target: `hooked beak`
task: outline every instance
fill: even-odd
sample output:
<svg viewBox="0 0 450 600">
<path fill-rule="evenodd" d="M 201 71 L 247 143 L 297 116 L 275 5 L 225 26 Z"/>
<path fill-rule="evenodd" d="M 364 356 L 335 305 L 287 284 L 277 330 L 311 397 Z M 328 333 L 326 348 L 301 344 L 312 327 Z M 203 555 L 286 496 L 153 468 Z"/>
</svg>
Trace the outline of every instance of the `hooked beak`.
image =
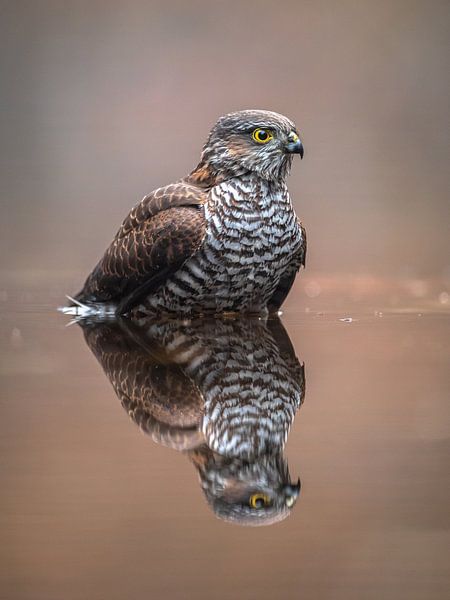
<svg viewBox="0 0 450 600">
<path fill-rule="evenodd" d="M 300 479 L 298 479 L 297 485 L 289 484 L 284 486 L 284 491 L 286 499 L 285 501 L 288 508 L 291 508 L 295 503 L 299 495 L 301 486 Z"/>
<path fill-rule="evenodd" d="M 302 160 L 304 153 L 304 149 L 301 141 L 300 140 L 298 135 L 293 131 L 288 135 L 288 142 L 286 145 L 286 152 L 291 153 L 295 153 L 299 154 Z"/>
</svg>

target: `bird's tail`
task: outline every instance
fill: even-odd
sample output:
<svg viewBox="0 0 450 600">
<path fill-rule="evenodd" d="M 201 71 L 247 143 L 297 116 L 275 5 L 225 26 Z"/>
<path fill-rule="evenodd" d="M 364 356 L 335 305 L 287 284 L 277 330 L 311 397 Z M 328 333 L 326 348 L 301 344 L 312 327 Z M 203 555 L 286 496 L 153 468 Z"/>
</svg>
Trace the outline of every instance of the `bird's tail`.
<svg viewBox="0 0 450 600">
<path fill-rule="evenodd" d="M 58 310 L 64 314 L 72 316 L 76 318 L 82 319 L 91 317 L 95 317 L 101 319 L 108 319 L 116 317 L 116 306 L 112 304 L 102 303 L 85 303 L 66 294 L 66 297 L 70 302 L 69 306 L 59 307 Z"/>
</svg>

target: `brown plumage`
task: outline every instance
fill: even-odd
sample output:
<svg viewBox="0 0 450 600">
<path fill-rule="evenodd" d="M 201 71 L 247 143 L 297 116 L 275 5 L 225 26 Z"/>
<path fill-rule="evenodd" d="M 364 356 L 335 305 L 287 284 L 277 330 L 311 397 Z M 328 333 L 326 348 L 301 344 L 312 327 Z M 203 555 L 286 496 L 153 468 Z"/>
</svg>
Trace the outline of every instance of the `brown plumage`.
<svg viewBox="0 0 450 600">
<path fill-rule="evenodd" d="M 306 244 L 305 231 L 294 214 L 285 183 L 294 153 L 304 153 L 293 123 L 281 115 L 265 111 L 241 111 L 221 118 L 212 130 L 203 150 L 201 162 L 191 174 L 177 183 L 160 188 L 145 197 L 126 217 L 110 246 L 90 275 L 75 300 L 89 306 L 109 305 L 118 315 L 132 312 L 136 315 L 169 313 L 184 314 L 231 311 L 252 312 L 277 311 L 287 296 L 299 268 L 305 264 Z M 255 132 L 263 132 L 269 141 L 255 142 Z"/>
<path fill-rule="evenodd" d="M 129 417 L 157 443 L 185 452 L 198 471 L 202 488 L 208 503 L 218 517 L 235 523 L 247 525 L 267 525 L 285 518 L 291 512 L 300 491 L 300 484 L 291 481 L 283 451 L 293 419 L 304 398 L 305 388 L 304 367 L 299 362 L 288 336 L 279 319 L 248 319 L 242 320 L 213 318 L 181 321 L 170 319 L 165 321 L 145 320 L 138 323 L 127 319 L 104 322 L 80 321 L 88 345 L 103 369 Z M 254 504 L 255 494 L 260 496 L 260 505 Z"/>
<path fill-rule="evenodd" d="M 188 256 L 194 253 L 199 246 L 204 236 L 205 220 L 199 208 L 205 201 L 205 193 L 202 189 L 182 182 L 157 189 L 146 197 L 131 211 L 122 224 L 113 241 L 98 264 L 87 279 L 81 293 L 75 299 L 85 302 L 116 302 L 121 305 L 118 314 L 127 312 L 128 306 L 137 302 L 137 291 L 144 293 L 143 283 L 149 283 L 153 286 L 181 266 Z"/>
</svg>

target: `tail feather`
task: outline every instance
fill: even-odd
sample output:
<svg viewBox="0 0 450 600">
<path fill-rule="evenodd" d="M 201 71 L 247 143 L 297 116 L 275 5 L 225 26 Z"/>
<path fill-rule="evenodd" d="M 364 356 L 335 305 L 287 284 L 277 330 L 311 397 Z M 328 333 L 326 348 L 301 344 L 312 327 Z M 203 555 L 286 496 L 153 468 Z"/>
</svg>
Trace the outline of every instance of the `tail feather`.
<svg viewBox="0 0 450 600">
<path fill-rule="evenodd" d="M 72 303 L 68 306 L 58 308 L 58 310 L 64 314 L 80 318 L 94 317 L 107 318 L 115 317 L 116 313 L 116 306 L 111 304 L 99 303 L 92 304 L 84 303 L 66 294 L 66 298 Z"/>
</svg>

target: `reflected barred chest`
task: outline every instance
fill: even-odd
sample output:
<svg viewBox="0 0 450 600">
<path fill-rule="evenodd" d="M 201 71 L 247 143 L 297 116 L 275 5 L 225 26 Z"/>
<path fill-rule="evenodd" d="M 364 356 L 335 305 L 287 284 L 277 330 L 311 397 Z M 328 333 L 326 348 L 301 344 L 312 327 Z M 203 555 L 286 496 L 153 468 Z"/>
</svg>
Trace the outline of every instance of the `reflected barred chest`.
<svg viewBox="0 0 450 600">
<path fill-rule="evenodd" d="M 208 202 L 205 207 L 206 233 L 201 247 L 157 292 L 149 297 L 139 308 L 139 313 L 175 312 L 179 313 L 235 311 L 260 311 L 266 307 L 293 255 L 302 245 L 302 234 L 292 207 L 286 185 L 282 183 L 269 182 L 253 176 L 236 178 L 215 186 L 211 191 Z"/>
</svg>

